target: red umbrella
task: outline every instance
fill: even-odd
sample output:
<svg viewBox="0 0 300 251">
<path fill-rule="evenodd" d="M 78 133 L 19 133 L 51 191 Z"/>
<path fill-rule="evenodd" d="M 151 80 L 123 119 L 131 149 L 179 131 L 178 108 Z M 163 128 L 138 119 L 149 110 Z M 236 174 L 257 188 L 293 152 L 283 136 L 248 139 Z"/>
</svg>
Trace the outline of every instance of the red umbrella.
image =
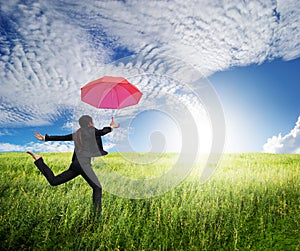
<svg viewBox="0 0 300 251">
<path fill-rule="evenodd" d="M 86 103 L 98 108 L 114 109 L 118 109 L 126 107 L 137 104 L 141 98 L 142 94 L 138 89 L 124 78 L 120 77 L 105 76 L 87 84 L 81 88 L 81 100 Z"/>
</svg>

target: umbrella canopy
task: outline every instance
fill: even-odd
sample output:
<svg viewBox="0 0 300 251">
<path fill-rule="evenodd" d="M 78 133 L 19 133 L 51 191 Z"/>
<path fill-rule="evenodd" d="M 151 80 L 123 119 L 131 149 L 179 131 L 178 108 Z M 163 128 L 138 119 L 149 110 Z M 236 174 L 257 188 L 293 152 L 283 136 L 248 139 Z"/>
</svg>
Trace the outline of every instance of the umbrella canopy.
<svg viewBox="0 0 300 251">
<path fill-rule="evenodd" d="M 105 76 L 87 84 L 81 88 L 81 100 L 86 103 L 98 108 L 113 109 L 118 109 L 126 107 L 137 104 L 141 98 L 142 94 L 138 89 L 124 78 L 120 77 Z"/>
</svg>

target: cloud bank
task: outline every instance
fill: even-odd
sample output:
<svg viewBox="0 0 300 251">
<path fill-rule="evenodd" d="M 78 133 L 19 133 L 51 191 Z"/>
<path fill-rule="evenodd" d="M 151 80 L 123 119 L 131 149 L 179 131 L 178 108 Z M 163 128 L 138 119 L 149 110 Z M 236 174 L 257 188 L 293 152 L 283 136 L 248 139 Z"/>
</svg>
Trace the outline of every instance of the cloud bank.
<svg viewBox="0 0 300 251">
<path fill-rule="evenodd" d="M 23 145 L 19 145 L 7 143 L 0 143 L 0 151 L 3 152 L 24 152 L 28 151 L 47 152 L 72 152 L 74 149 L 73 143 L 67 142 L 48 142 L 40 143 L 30 142 L 30 143 Z"/>
<path fill-rule="evenodd" d="M 73 152 L 74 150 L 74 146 L 73 142 L 52 142 L 48 142 L 38 143 L 34 142 L 30 142 L 24 145 L 19 145 L 7 143 L 0 143 L 0 152 L 24 152 L 28 151 L 43 152 Z M 104 143 L 104 147 L 107 151 L 108 150 L 114 147 L 114 144 L 108 143 Z"/>
<path fill-rule="evenodd" d="M 66 109 L 74 107 L 74 101 L 78 101 L 78 91 L 83 84 L 92 79 L 93 73 L 103 62 L 110 51 L 99 46 L 94 49 L 85 39 L 86 33 L 59 16 L 50 8 L 51 4 L 43 1 L 22 3 L 23 1 L 6 2 L 1 4 L 1 31 L 0 48 L 1 52 L 0 65 L 0 79 L 1 105 L 0 126 L 29 126 L 50 125 Z"/>
<path fill-rule="evenodd" d="M 56 1 L 40 0 L 38 1 L 6 1 L 1 4 L 0 75 L 1 85 L 0 126 L 9 126 L 49 125 L 61 115 L 63 109 L 72 108 L 79 102 L 79 88 L 87 82 L 96 78 L 98 69 L 123 50 L 138 54 L 153 55 L 148 61 L 155 60 L 155 55 L 166 55 L 176 57 L 194 66 L 206 76 L 210 74 L 230 67 L 258 63 L 280 57 L 289 60 L 300 56 L 300 2 L 291 0 L 277 1 L 271 0 L 235 1 L 125 1 Z"/>
<path fill-rule="evenodd" d="M 282 137 L 281 132 L 278 136 L 274 136 L 268 139 L 266 144 L 263 145 L 264 152 L 271 153 L 285 153 L 300 154 L 300 116 L 299 116 L 295 126 L 289 133 L 283 136 Z"/>
</svg>

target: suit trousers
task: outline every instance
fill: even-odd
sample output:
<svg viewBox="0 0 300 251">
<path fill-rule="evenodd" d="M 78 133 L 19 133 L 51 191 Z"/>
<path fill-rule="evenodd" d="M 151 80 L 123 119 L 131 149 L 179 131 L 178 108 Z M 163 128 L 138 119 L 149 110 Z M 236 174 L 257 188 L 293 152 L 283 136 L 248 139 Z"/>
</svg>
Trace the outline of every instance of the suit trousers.
<svg viewBox="0 0 300 251">
<path fill-rule="evenodd" d="M 96 211 L 101 213 L 102 207 L 102 187 L 91 166 L 91 158 L 80 159 L 80 164 L 77 158 L 73 160 L 68 170 L 65 171 L 55 176 L 51 169 L 45 164 L 43 158 L 40 158 L 34 162 L 35 164 L 50 184 L 52 186 L 56 186 L 67 182 L 71 180 L 80 175 L 82 176 L 93 189 L 93 203 Z"/>
</svg>

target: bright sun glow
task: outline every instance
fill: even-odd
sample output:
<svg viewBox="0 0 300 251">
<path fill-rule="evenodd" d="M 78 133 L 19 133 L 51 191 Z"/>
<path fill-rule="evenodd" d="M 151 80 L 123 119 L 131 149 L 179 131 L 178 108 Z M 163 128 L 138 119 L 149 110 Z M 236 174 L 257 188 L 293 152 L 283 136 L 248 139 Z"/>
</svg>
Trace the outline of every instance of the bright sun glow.
<svg viewBox="0 0 300 251">
<path fill-rule="evenodd" d="M 131 121 L 128 136 L 130 145 L 134 151 L 139 152 L 180 152 L 182 145 L 182 135 L 180 127 L 172 117 L 172 116 L 164 112 L 156 110 L 147 110 L 140 113 Z M 196 123 L 197 124 L 199 145 L 200 152 L 207 152 L 210 150 L 211 142 L 211 130 L 208 117 L 198 116 L 194 114 Z"/>
<path fill-rule="evenodd" d="M 180 152 L 181 146 L 181 136 L 180 129 L 172 117 L 166 113 L 156 110 L 147 110 L 140 113 L 131 121 L 129 133 L 129 141 L 133 149 L 138 152 Z"/>
</svg>

